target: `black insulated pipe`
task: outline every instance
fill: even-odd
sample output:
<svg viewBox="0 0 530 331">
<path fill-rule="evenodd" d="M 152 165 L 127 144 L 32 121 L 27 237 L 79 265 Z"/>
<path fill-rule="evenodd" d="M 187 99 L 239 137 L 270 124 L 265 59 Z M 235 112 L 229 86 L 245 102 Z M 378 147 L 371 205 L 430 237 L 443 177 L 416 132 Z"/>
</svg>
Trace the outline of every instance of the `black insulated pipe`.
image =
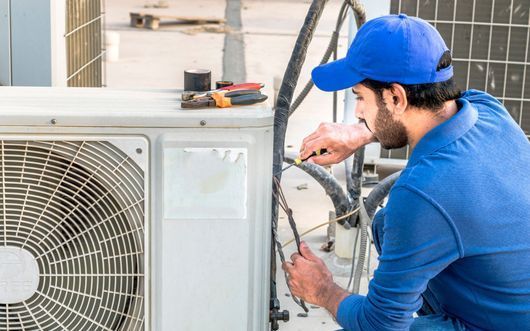
<svg viewBox="0 0 530 331">
<path fill-rule="evenodd" d="M 343 189 L 341 185 L 335 177 L 324 168 L 315 164 L 304 162 L 296 166 L 314 178 L 324 189 L 334 205 L 336 217 L 340 217 L 348 213 L 351 209 L 352 201 Z M 284 159 L 288 164 L 294 164 L 294 158 L 286 155 Z M 339 223 L 347 228 L 349 228 L 347 221 L 349 219 L 339 221 Z"/>
<path fill-rule="evenodd" d="M 289 115 L 289 111 L 293 96 L 307 52 L 308 47 L 311 41 L 318 22 L 322 13 L 327 0 L 313 0 L 307 14 L 303 25 L 298 36 L 297 40 L 283 78 L 281 87 L 278 95 L 275 109 L 274 124 L 273 165 L 273 169 L 272 173 L 280 180 L 284 154 L 285 137 Z M 271 219 L 273 236 L 278 223 L 279 202 L 277 198 L 278 194 L 277 187 L 271 182 L 272 188 L 274 193 L 272 199 L 272 210 Z M 276 291 L 272 289 L 275 285 L 276 275 L 276 262 L 275 241 L 273 238 L 271 246 L 271 300 L 276 297 Z"/>
<path fill-rule="evenodd" d="M 392 187 L 397 180 L 401 174 L 401 170 L 388 176 L 382 180 L 374 187 L 365 200 L 365 206 L 369 219 L 372 220 L 375 214 L 377 207 L 382 204 L 385 198 L 389 193 Z"/>
</svg>

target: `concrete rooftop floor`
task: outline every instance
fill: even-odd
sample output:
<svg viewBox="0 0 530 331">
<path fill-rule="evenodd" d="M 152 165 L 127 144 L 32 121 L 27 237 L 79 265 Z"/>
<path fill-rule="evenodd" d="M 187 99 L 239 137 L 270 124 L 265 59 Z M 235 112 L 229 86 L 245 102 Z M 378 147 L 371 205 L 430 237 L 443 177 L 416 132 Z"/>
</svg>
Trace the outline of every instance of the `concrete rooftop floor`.
<svg viewBox="0 0 530 331">
<path fill-rule="evenodd" d="M 146 9 L 143 5 L 159 2 L 156 0 L 106 0 L 106 27 L 108 31 L 118 32 L 121 38 L 119 61 L 106 63 L 106 86 L 115 88 L 183 88 L 183 70 L 190 68 L 211 68 L 213 82 L 224 77 L 230 79 L 231 72 L 223 72 L 225 31 L 221 29 L 206 29 L 194 25 L 164 26 L 156 31 L 129 27 L 129 12 L 144 12 L 185 16 L 208 16 L 224 18 L 227 1 L 235 0 L 197 0 L 193 1 L 169 0 L 167 9 Z M 266 83 L 264 93 L 272 97 L 274 78 L 283 76 L 297 36 L 311 1 L 305 0 L 241 0 L 241 8 L 244 63 L 247 81 Z M 313 179 L 295 167 L 284 173 L 282 181 L 284 190 L 301 232 L 328 220 L 329 211 L 333 209 L 332 203 L 323 190 Z M 332 94 L 320 91 L 315 88 L 290 120 L 286 140 L 287 149 L 296 153 L 303 138 L 314 130 L 319 123 L 332 120 Z M 301 330 L 335 330 L 339 327 L 324 309 L 312 306 L 307 317 L 296 316 L 303 311 L 286 295 L 287 291 L 283 274 L 279 268 L 277 279 L 281 308 L 289 310 L 292 316 L 289 323 L 280 322 L 280 330 L 288 331 Z M 342 0 L 329 0 L 308 52 L 295 97 L 309 79 L 311 69 L 319 63 L 334 27 Z M 334 253 L 325 253 L 318 248 L 326 241 L 326 227 L 322 227 L 304 238 L 318 255 L 322 256 L 335 274 L 335 280 L 344 287 L 348 280 L 345 266 L 338 262 Z M 378 4 L 368 4 L 367 13 L 369 18 L 388 13 L 388 0 Z M 279 235 L 282 242 L 291 239 L 292 234 L 286 218 L 282 213 L 280 220 Z M 347 47 L 347 25 L 346 21 L 339 42 L 339 52 L 345 54 Z M 334 174 L 344 183 L 344 165 L 333 167 Z M 343 94 L 339 94 L 339 121 L 342 121 L 342 104 Z M 367 293 L 367 281 L 364 277 L 361 287 L 361 293 Z M 288 257 L 294 252 L 295 246 L 291 245 L 284 251 Z M 372 270 L 377 262 L 374 248 L 372 250 Z M 307 183 L 307 189 L 299 190 L 295 187 Z M 240 59 L 233 59 L 237 64 Z"/>
</svg>

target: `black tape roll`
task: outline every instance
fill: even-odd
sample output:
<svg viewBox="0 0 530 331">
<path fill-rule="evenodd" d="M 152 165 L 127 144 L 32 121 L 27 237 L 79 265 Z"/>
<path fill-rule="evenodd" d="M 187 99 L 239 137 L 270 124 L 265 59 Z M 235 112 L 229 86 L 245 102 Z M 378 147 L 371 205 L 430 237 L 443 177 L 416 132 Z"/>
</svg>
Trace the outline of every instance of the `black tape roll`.
<svg viewBox="0 0 530 331">
<path fill-rule="evenodd" d="M 199 92 L 206 91 L 211 91 L 211 71 L 206 69 L 189 69 L 184 71 L 184 91 L 195 91 Z"/>
<path fill-rule="evenodd" d="M 232 81 L 216 81 L 216 87 L 214 88 L 218 89 L 224 87 L 230 86 L 234 84 L 233 83 Z"/>
</svg>

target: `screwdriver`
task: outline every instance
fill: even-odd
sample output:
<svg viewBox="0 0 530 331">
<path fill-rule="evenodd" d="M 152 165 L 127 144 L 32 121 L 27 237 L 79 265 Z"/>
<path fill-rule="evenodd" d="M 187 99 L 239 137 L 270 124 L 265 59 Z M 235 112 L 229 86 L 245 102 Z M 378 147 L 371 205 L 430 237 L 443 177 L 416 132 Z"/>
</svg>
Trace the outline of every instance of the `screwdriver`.
<svg viewBox="0 0 530 331">
<path fill-rule="evenodd" d="M 311 157 L 323 155 L 327 153 L 327 149 L 325 148 L 324 148 L 316 151 L 314 151 L 307 157 L 303 159 L 297 158 L 295 159 L 294 163 L 291 164 L 284 168 L 279 172 L 276 175 L 286 170 L 294 165 L 299 165 L 303 162 L 307 161 Z"/>
</svg>

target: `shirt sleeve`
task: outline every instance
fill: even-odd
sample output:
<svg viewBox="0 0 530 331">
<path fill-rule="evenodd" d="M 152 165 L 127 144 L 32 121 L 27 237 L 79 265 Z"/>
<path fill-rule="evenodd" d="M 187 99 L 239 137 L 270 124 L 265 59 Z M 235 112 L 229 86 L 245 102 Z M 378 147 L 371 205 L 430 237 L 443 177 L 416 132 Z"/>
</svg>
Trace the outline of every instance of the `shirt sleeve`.
<svg viewBox="0 0 530 331">
<path fill-rule="evenodd" d="M 340 303 L 337 314 L 337 322 L 347 330 L 408 330 L 413 321 L 413 315 L 422 305 L 421 295 L 426 288 L 429 281 L 462 255 L 462 246 L 453 223 L 444 209 L 424 193 L 412 187 L 399 186 L 392 189 L 386 209 L 382 249 L 378 268 L 374 273 L 374 277 L 370 282 L 367 296 L 353 295 L 346 298 Z"/>
</svg>

